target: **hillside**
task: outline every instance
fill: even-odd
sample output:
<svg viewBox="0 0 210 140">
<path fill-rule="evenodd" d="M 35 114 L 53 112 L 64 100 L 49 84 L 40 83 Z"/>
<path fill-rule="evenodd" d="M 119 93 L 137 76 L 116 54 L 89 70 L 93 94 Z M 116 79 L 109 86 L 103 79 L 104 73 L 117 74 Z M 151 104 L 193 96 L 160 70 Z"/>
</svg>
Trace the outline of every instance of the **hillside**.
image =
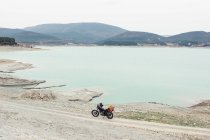
<svg viewBox="0 0 210 140">
<path fill-rule="evenodd" d="M 130 31 L 126 32 L 108 39 L 101 41 L 96 44 L 101 45 L 126 45 L 130 46 L 135 45 L 133 46 L 140 45 L 146 45 L 144 44 L 151 45 L 164 45 L 171 44 L 179 46 L 209 46 L 210 42 L 210 33 L 201 31 L 189 32 L 176 35 L 167 37 L 164 37 L 156 34 L 144 32 L 139 32 Z"/>
<path fill-rule="evenodd" d="M 176 35 L 165 38 L 165 42 L 171 43 L 175 43 L 179 45 L 188 46 L 193 45 L 206 44 L 210 43 L 210 34 L 209 32 L 199 31 L 196 31 L 192 32 L 183 33 Z"/>
<path fill-rule="evenodd" d="M 18 42 L 25 43 L 35 43 L 33 42 L 40 43 L 38 42 L 43 43 L 53 42 L 57 42 L 61 41 L 61 40 L 55 37 L 48 35 L 37 33 L 29 31 L 25 31 L 20 29 L 12 29 L 4 28 L 0 28 L 0 37 L 7 37 L 16 38 L 14 39 Z"/>
<path fill-rule="evenodd" d="M 70 24 L 47 24 L 39 25 L 32 27 L 28 27 L 24 29 L 26 30 L 44 34 L 48 34 L 56 37 L 69 42 L 77 43 L 81 43 L 85 44 L 97 42 L 114 36 L 124 32 L 126 32 L 127 31 L 123 29 L 118 27 L 104 24 L 100 23 L 72 23 Z"/>
<path fill-rule="evenodd" d="M 100 23 L 72 23 L 70 24 L 44 24 L 31 27 L 28 27 L 24 29 L 14 29 L 0 28 L 0 37 L 9 37 L 14 38 L 18 42 L 24 43 L 49 44 L 64 44 L 71 43 L 80 44 L 84 44 L 89 45 L 87 44 L 105 45 L 126 46 L 149 45 L 158 45 L 162 46 L 166 45 L 179 46 L 210 46 L 210 32 L 198 31 L 183 33 L 177 35 L 169 36 L 165 37 L 157 34 L 145 32 L 132 31 L 128 31 L 123 29 L 119 27 L 114 26 Z"/>
<path fill-rule="evenodd" d="M 101 41 L 97 44 L 102 45 L 130 45 L 147 44 L 153 44 L 162 45 L 166 45 L 166 43 L 162 41 L 165 38 L 163 37 L 162 36 L 151 33 L 143 32 L 133 32 L 129 31 L 127 32 L 126 32 L 116 36 L 103 41 Z"/>
</svg>

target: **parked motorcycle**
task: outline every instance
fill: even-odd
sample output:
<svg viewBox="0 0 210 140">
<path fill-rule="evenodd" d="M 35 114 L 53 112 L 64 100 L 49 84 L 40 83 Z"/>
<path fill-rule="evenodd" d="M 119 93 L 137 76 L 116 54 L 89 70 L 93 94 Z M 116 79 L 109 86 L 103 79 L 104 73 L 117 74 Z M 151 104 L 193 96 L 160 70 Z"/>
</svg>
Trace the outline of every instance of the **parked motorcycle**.
<svg viewBox="0 0 210 140">
<path fill-rule="evenodd" d="M 92 110 L 91 113 L 94 117 L 98 117 L 100 113 L 101 116 L 105 116 L 109 119 L 112 119 L 113 117 L 113 113 L 112 112 L 114 111 L 114 107 L 110 107 L 104 110 L 105 111 L 100 110 L 97 106 L 97 109 L 96 110 Z"/>
</svg>

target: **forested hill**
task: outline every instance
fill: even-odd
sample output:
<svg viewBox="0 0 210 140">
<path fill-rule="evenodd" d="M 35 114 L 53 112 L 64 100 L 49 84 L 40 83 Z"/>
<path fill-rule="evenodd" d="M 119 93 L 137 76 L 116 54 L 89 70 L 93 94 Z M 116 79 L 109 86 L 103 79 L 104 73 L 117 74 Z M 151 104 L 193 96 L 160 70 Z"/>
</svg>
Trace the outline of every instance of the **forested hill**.
<svg viewBox="0 0 210 140">
<path fill-rule="evenodd" d="M 168 45 L 170 44 L 180 46 L 209 46 L 210 44 L 210 33 L 201 31 L 189 32 L 180 34 L 167 37 L 151 33 L 143 32 L 139 32 L 130 31 L 123 33 L 108 39 L 101 41 L 96 44 L 101 45 L 143 45 L 147 44 L 154 45 Z"/>
<path fill-rule="evenodd" d="M 27 31 L 20 29 L 12 29 L 4 28 L 0 28 L 0 37 L 5 37 L 16 38 L 14 39 L 18 42 L 25 43 L 39 43 L 39 42 L 43 43 L 56 42 L 60 42 L 61 40 L 53 36 L 49 35 L 42 34 L 29 31 Z"/>
<path fill-rule="evenodd" d="M 103 41 L 98 42 L 99 45 L 129 45 L 147 44 L 152 44 L 165 45 L 167 44 L 163 41 L 164 39 L 164 37 L 156 34 L 144 32 L 139 32 L 130 31 L 126 32 L 111 38 Z"/>
<path fill-rule="evenodd" d="M 176 44 L 183 46 L 194 45 L 205 44 L 209 44 L 210 42 L 210 34 L 209 32 L 199 31 L 195 31 L 193 32 L 182 33 L 177 35 L 176 35 L 165 38 L 165 42 Z"/>
</svg>

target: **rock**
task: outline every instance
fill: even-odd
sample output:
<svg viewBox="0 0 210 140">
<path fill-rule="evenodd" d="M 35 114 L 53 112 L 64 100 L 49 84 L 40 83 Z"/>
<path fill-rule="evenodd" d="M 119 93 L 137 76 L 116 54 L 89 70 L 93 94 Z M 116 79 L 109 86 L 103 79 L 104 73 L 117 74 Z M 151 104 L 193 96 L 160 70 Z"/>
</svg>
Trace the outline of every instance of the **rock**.
<svg viewBox="0 0 210 140">
<path fill-rule="evenodd" d="M 81 90 L 73 91 L 69 93 L 68 94 L 69 101 L 76 101 L 89 102 L 93 100 L 93 98 L 100 97 L 102 94 L 103 96 L 103 93 L 95 91 L 92 91 L 87 89 L 83 89 Z"/>
<path fill-rule="evenodd" d="M 202 107 L 210 107 L 210 100 L 207 100 L 203 101 L 195 105 L 191 106 L 191 108 Z"/>
<path fill-rule="evenodd" d="M 34 80 L 29 80 L 16 78 L 9 75 L 4 75 L 0 74 L 0 86 L 6 86 L 4 87 L 9 86 L 24 86 L 33 85 L 37 85 L 43 83 L 47 82 L 43 80 L 38 81 Z"/>
<path fill-rule="evenodd" d="M 26 98 L 34 100 L 41 100 L 46 101 L 55 100 L 56 98 L 53 94 L 51 90 L 29 90 L 25 92 L 26 93 L 21 94 L 20 98 Z"/>
<path fill-rule="evenodd" d="M 8 60 L 0 59 L 0 72 L 5 73 L 11 73 L 17 70 L 21 70 L 33 68 L 34 67 L 30 64 L 27 64 L 19 62 L 17 62 L 13 60 Z"/>
</svg>

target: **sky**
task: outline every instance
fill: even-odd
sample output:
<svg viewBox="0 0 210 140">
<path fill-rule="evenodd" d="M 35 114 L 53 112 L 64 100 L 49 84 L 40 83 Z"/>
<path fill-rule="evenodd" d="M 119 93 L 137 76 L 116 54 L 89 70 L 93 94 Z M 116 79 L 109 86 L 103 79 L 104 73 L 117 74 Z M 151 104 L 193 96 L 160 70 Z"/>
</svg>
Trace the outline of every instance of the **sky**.
<svg viewBox="0 0 210 140">
<path fill-rule="evenodd" d="M 23 28 L 28 26 L 32 26 L 40 24 L 51 23 L 65 23 L 88 22 L 98 22 L 117 26 L 133 31 L 143 31 L 155 33 L 162 35 L 171 35 L 189 31 L 206 31 L 210 32 L 210 0 L 0 0 L 0 27 L 13 28 Z"/>
</svg>

